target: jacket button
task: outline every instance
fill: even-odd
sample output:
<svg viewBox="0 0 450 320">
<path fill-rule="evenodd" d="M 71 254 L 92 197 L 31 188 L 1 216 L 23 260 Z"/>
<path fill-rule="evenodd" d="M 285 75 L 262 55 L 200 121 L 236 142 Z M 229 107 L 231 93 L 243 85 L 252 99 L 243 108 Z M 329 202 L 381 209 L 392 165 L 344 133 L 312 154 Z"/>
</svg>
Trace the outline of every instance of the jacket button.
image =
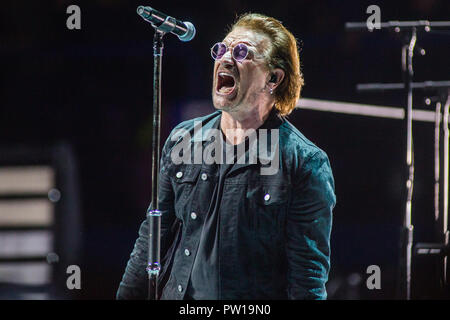
<svg viewBox="0 0 450 320">
<path fill-rule="evenodd" d="M 201 179 L 205 181 L 207 180 L 207 175 L 208 174 L 204 173 L 201 175 Z"/>
<path fill-rule="evenodd" d="M 182 177 L 183 176 L 183 172 L 180 171 L 176 173 L 176 176 L 178 179 Z"/>
<path fill-rule="evenodd" d="M 191 219 L 195 220 L 197 218 L 197 214 L 194 212 L 192 212 L 191 215 Z"/>
<path fill-rule="evenodd" d="M 182 292 L 183 291 L 183 287 L 180 285 L 178 285 L 178 288 L 177 288 L 179 292 Z"/>
<path fill-rule="evenodd" d="M 267 201 L 270 199 L 270 194 L 267 193 L 264 197 L 264 200 Z"/>
<path fill-rule="evenodd" d="M 187 249 L 185 249 L 184 252 L 186 256 L 189 256 L 190 255 L 190 251 Z"/>
</svg>

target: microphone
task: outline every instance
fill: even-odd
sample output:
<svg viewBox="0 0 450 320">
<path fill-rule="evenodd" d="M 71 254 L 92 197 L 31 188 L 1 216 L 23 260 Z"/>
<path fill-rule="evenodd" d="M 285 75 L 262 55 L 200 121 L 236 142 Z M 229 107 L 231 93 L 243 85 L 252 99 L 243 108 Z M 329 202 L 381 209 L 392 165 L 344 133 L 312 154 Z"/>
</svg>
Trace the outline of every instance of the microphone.
<svg viewBox="0 0 450 320">
<path fill-rule="evenodd" d="M 181 41 L 186 42 L 191 40 L 195 37 L 196 31 L 194 25 L 190 22 L 182 22 L 176 19 L 158 11 L 148 6 L 139 6 L 137 9 L 137 14 L 141 16 L 145 21 L 150 22 L 152 26 L 163 32 L 170 32 L 178 36 Z"/>
</svg>

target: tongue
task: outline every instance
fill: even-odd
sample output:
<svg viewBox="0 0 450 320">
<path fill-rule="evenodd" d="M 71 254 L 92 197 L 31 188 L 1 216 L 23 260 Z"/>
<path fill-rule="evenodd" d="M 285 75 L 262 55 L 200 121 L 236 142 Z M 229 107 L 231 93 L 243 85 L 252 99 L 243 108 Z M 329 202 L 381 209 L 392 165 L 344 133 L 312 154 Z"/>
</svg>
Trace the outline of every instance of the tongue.
<svg viewBox="0 0 450 320">
<path fill-rule="evenodd" d="M 227 94 L 225 93 L 228 93 L 232 92 L 233 88 L 233 87 L 222 86 L 219 90 L 219 92 Z"/>
<path fill-rule="evenodd" d="M 222 75 L 220 78 L 220 85 L 219 92 L 224 94 L 228 94 L 232 92 L 235 85 L 235 81 L 233 77 L 226 75 Z"/>
</svg>

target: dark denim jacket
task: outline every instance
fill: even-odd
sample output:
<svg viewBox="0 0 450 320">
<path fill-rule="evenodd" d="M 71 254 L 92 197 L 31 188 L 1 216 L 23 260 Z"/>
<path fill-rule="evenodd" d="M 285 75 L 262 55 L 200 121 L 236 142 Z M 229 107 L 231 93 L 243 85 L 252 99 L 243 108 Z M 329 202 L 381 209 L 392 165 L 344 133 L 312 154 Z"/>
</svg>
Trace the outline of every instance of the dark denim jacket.
<svg viewBox="0 0 450 320">
<path fill-rule="evenodd" d="M 330 235 L 332 223 L 332 211 L 335 205 L 334 180 L 327 155 L 304 136 L 289 121 L 279 118 L 273 110 L 268 119 L 261 128 L 279 129 L 279 170 L 274 175 L 261 175 L 261 164 L 236 164 L 225 180 L 220 212 L 232 212 L 228 219 L 221 220 L 218 265 L 220 269 L 219 292 L 220 299 L 325 299 L 327 295 L 325 287 L 330 267 Z M 205 148 L 211 141 L 204 133 L 210 128 L 218 128 L 222 112 L 217 111 L 212 114 L 181 123 L 171 133 L 162 151 L 160 175 L 159 208 L 162 212 L 161 243 L 162 271 L 159 278 L 162 299 L 184 299 L 196 251 L 198 247 L 203 218 L 208 209 L 213 190 L 218 178 L 218 166 L 214 164 L 174 164 L 170 155 L 172 150 L 182 139 L 171 139 L 176 129 L 186 129 L 194 143 L 199 143 Z M 146 299 L 148 278 L 146 272 L 148 245 L 148 224 L 145 220 L 141 225 L 138 238 L 133 249 L 117 293 L 116 299 Z M 203 135 L 193 130 L 200 122 L 203 130 Z"/>
</svg>

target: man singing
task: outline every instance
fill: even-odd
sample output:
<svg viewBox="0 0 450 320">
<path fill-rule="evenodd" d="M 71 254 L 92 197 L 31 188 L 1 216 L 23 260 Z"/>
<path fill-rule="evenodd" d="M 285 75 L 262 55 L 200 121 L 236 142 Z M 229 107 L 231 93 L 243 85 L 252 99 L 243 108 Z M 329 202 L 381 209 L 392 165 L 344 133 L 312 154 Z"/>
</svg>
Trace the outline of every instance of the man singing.
<svg viewBox="0 0 450 320">
<path fill-rule="evenodd" d="M 212 98 L 216 113 L 181 123 L 171 133 L 162 150 L 159 187 L 159 209 L 162 213 L 161 234 L 161 272 L 158 278 L 159 298 L 164 299 L 327 299 L 325 286 L 330 268 L 330 235 L 332 223 L 332 211 L 336 202 L 333 177 L 327 154 L 317 147 L 284 118 L 294 110 L 303 84 L 296 39 L 278 20 L 259 14 L 246 14 L 238 18 L 223 41 L 215 44 L 211 50 L 214 63 Z M 117 293 L 117 299 L 146 299 L 148 287 L 148 275 L 146 271 L 148 255 L 148 221 L 143 221 L 139 233 Z"/>
</svg>

